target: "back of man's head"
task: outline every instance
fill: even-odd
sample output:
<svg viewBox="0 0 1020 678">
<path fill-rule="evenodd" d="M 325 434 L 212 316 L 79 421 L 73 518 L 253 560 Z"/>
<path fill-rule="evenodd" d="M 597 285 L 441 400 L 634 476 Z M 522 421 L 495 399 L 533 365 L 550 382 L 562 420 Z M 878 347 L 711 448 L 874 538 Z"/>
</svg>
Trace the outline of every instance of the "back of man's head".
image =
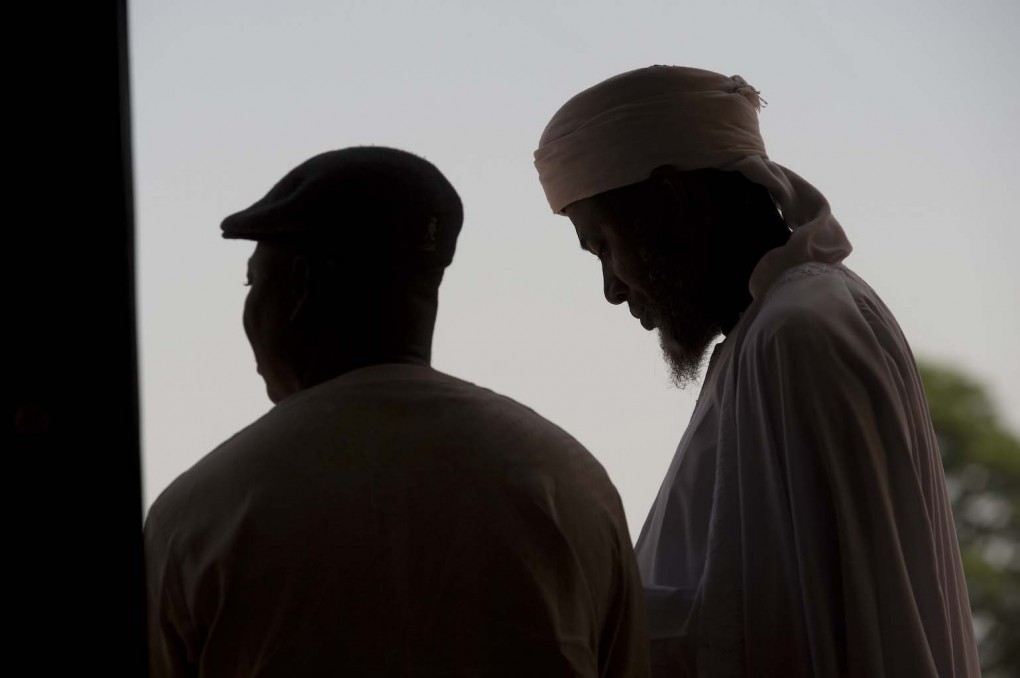
<svg viewBox="0 0 1020 678">
<path fill-rule="evenodd" d="M 290 171 L 261 200 L 222 221 L 224 238 L 254 240 L 259 244 L 248 266 L 251 288 L 244 312 L 245 328 L 271 393 L 285 395 L 362 365 L 403 360 L 428 362 L 439 286 L 445 267 L 451 263 L 463 217 L 461 201 L 449 181 L 430 162 L 404 151 L 382 147 L 354 147 L 316 155 Z"/>
<path fill-rule="evenodd" d="M 343 262 L 352 273 L 374 276 L 380 270 L 400 276 L 442 271 L 452 260 L 463 217 L 462 204 L 454 188 L 435 166 L 418 156 L 392 148 L 370 146 L 349 148 L 323 153 L 303 162 L 282 178 L 264 197 L 246 209 L 227 217 L 221 225 L 224 237 L 277 243 L 311 250 Z"/>
</svg>

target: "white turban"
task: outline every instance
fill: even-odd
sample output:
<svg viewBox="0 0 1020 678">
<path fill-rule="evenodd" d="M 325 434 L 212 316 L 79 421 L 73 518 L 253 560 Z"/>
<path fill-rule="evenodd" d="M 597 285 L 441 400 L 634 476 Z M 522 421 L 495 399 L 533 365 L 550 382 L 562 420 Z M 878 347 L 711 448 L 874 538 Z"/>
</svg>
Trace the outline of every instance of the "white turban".
<svg viewBox="0 0 1020 678">
<path fill-rule="evenodd" d="M 682 170 L 709 168 L 739 172 L 749 180 L 768 189 L 793 233 L 788 244 L 764 256 L 751 278 L 751 292 L 756 298 L 781 271 L 807 261 L 838 263 L 853 249 L 821 193 L 798 175 L 768 159 L 758 125 L 759 93 L 739 76 L 729 77 L 706 70 L 671 66 L 653 66 L 615 76 L 577 94 L 559 109 L 545 128 L 534 156 L 540 180 L 552 210 L 561 214 L 573 202 L 647 179 L 655 168 L 668 164 Z"/>
</svg>

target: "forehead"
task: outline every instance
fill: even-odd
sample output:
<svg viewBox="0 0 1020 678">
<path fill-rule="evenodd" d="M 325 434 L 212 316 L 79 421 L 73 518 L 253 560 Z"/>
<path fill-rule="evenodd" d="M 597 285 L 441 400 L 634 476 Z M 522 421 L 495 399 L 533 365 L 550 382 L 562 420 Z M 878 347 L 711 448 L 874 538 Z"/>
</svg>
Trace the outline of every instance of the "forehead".
<svg viewBox="0 0 1020 678">
<path fill-rule="evenodd" d="M 572 203 L 565 208 L 566 214 L 573 224 L 580 238 L 589 237 L 600 233 L 606 225 L 604 216 L 593 198 L 587 198 Z"/>
<path fill-rule="evenodd" d="M 597 216 L 598 211 L 595 197 L 589 197 L 573 202 L 565 207 L 564 211 L 571 220 L 579 219 L 583 221 L 592 219 Z"/>
</svg>

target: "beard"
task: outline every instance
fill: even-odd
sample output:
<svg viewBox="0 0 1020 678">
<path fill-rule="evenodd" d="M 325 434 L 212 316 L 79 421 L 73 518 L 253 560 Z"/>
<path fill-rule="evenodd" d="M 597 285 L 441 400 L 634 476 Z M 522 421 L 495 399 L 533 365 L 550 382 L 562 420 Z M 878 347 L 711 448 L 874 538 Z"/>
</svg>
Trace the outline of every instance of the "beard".
<svg viewBox="0 0 1020 678">
<path fill-rule="evenodd" d="M 718 330 L 710 327 L 703 327 L 701 332 L 697 334 L 690 331 L 689 325 L 684 333 L 688 336 L 682 338 L 678 337 L 679 333 L 672 329 L 660 328 L 659 334 L 660 346 L 669 371 L 671 383 L 679 389 L 686 389 L 697 381 L 701 373 L 709 347 L 719 334 Z"/>
<path fill-rule="evenodd" d="M 685 262 L 668 261 L 642 247 L 642 258 L 647 266 L 646 290 L 657 322 L 660 343 L 673 385 L 684 390 L 698 381 L 709 347 L 722 332 L 721 324 L 710 310 L 716 307 L 707 270 L 691 261 Z"/>
<path fill-rule="evenodd" d="M 669 370 L 672 384 L 678 388 L 685 389 L 697 382 L 702 370 L 709 347 L 721 333 L 719 324 L 679 305 L 671 304 L 659 309 L 660 316 L 659 338 L 663 356 Z"/>
</svg>

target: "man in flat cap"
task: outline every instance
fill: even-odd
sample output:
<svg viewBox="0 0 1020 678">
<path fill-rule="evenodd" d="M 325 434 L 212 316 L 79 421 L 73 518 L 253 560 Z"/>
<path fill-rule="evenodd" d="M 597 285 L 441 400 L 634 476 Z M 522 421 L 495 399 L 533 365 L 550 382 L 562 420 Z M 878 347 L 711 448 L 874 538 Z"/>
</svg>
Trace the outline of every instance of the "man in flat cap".
<svg viewBox="0 0 1020 678">
<path fill-rule="evenodd" d="M 698 403 L 635 546 L 648 604 L 654 676 L 978 676 L 979 670 L 966 587 L 939 453 L 915 362 L 898 324 L 875 292 L 842 263 L 852 248 L 823 195 L 803 178 L 768 159 L 758 126 L 759 94 L 744 79 L 691 68 L 656 66 L 618 75 L 578 94 L 559 109 L 543 133 L 534 159 L 552 211 L 570 217 L 582 246 L 600 258 L 607 301 L 626 305 L 647 330 L 656 329 L 677 383 L 694 382 L 713 341 L 724 336 L 711 353 Z"/>
<path fill-rule="evenodd" d="M 243 323 L 274 408 L 183 473 L 154 503 L 145 526 L 152 676 L 647 676 L 648 664 L 642 593 L 619 496 L 600 465 L 569 435 L 518 403 L 429 367 L 439 283 L 453 253 L 463 214 L 456 191 L 433 165 L 411 154 L 381 147 L 358 147 L 318 155 L 289 172 L 261 201 L 222 222 L 224 237 L 255 240 Z"/>
</svg>

